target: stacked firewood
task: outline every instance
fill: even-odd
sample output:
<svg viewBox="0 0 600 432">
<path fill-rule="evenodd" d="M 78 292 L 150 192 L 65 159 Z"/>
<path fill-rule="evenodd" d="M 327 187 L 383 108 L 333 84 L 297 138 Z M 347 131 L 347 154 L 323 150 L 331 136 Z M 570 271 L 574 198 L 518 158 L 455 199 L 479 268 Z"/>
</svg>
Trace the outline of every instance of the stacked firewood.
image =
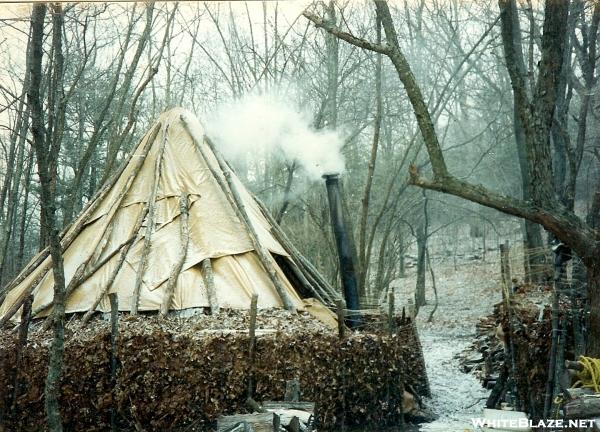
<svg viewBox="0 0 600 432">
<path fill-rule="evenodd" d="M 460 355 L 463 371 L 473 373 L 481 380 L 483 385 L 493 390 L 486 404 L 488 408 L 498 408 L 500 403 L 508 401 L 517 409 L 528 412 L 533 418 L 540 418 L 543 410 L 551 341 L 551 317 L 548 290 L 538 289 L 534 290 L 517 288 L 511 297 L 509 305 L 510 315 L 504 301 L 495 305 L 493 313 L 480 319 L 476 326 L 476 337 L 471 346 Z"/>
<path fill-rule="evenodd" d="M 499 319 L 496 314 L 480 317 L 476 325 L 476 331 L 474 340 L 469 347 L 457 356 L 460 362 L 462 371 L 466 373 L 472 373 L 481 380 L 484 385 L 490 384 L 493 385 L 498 376 L 504 362 L 504 348 L 502 327 Z M 495 305 L 496 310 L 500 305 Z"/>
</svg>

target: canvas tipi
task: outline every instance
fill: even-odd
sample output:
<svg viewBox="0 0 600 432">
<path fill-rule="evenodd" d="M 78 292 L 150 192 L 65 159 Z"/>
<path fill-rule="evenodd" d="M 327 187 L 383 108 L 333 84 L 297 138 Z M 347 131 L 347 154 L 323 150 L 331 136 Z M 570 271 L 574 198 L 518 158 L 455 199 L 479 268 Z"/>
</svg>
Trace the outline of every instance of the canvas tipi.
<svg viewBox="0 0 600 432">
<path fill-rule="evenodd" d="M 227 163 L 219 154 L 194 115 L 182 109 L 174 109 L 163 114 L 134 150 L 116 175 L 101 188 L 62 235 L 65 277 L 67 286 L 66 313 L 83 312 L 85 321 L 96 311 L 110 311 L 108 293 L 117 293 L 120 311 L 158 311 L 164 315 L 170 310 L 209 308 L 214 312 L 220 308 L 248 308 L 253 294 L 258 294 L 258 308 L 282 307 L 292 310 L 305 308 L 310 297 L 320 305 L 334 302 L 338 295 L 305 258 L 300 255 L 262 205 L 248 192 Z M 53 277 L 48 249 L 34 257 L 15 279 L 4 288 L 0 310 L 0 325 L 18 316 L 17 312 L 28 298 L 33 295 L 32 313 L 34 317 L 47 316 L 51 310 L 53 295 Z"/>
</svg>

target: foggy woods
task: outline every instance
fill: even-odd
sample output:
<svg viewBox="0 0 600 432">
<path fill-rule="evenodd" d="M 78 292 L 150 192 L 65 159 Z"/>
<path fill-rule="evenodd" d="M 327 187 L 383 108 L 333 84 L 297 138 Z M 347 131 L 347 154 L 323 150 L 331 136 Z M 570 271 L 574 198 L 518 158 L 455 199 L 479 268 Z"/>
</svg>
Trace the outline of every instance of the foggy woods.
<svg viewBox="0 0 600 432">
<path fill-rule="evenodd" d="M 584 0 L 497 0 L 327 1 L 306 2 L 148 2 L 4 4 L 0 9 L 0 386 L 0 430 L 181 430 L 226 429 L 221 416 L 254 410 L 246 401 L 275 403 L 296 379 L 315 412 L 295 431 L 372 425 L 405 428 L 404 421 L 437 421 L 419 430 L 465 431 L 471 417 L 489 416 L 506 405 L 532 420 L 600 418 L 600 402 L 587 402 L 571 385 L 600 390 L 600 99 L 597 95 L 600 2 Z M 203 353 L 233 364 L 227 383 L 213 370 L 195 370 L 157 387 L 186 389 L 138 401 L 143 360 L 165 368 L 146 379 L 158 383 L 171 363 L 155 354 L 175 349 L 178 337 L 185 338 L 188 360 Z M 78 390 L 97 385 L 97 397 L 85 422 L 70 407 Z M 176 320 L 188 317 L 206 338 L 197 353 L 193 333 Z M 307 356 L 277 352 L 278 346 L 301 346 Z M 222 343 L 232 359 L 211 352 Z M 153 343 L 150 355 L 138 347 Z M 331 363 L 319 370 L 319 357 Z"/>
</svg>

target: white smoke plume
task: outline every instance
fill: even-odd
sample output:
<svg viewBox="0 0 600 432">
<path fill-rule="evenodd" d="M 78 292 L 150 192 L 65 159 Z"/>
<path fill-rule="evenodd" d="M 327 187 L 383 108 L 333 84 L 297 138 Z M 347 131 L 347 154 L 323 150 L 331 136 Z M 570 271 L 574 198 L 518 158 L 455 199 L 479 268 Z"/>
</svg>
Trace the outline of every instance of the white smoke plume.
<svg viewBox="0 0 600 432">
<path fill-rule="evenodd" d="M 312 180 L 319 179 L 324 173 L 342 172 L 344 168 L 344 160 L 340 151 L 344 141 L 342 134 L 338 131 L 330 130 L 315 130 L 311 125 L 312 119 L 309 113 L 278 96 L 266 94 L 250 94 L 239 99 L 222 105 L 214 113 L 206 116 L 205 125 L 208 134 L 216 143 L 219 149 L 226 158 L 233 160 L 245 157 L 249 154 L 261 156 L 266 153 L 281 158 L 290 162 L 295 161 L 302 167 L 307 177 Z"/>
</svg>

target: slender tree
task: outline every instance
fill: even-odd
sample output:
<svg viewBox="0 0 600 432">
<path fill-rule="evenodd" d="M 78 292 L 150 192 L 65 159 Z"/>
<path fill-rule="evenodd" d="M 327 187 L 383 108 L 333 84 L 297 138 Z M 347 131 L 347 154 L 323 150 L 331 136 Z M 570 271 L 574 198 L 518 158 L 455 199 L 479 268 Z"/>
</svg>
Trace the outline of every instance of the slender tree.
<svg viewBox="0 0 600 432">
<path fill-rule="evenodd" d="M 44 24 L 47 8 L 44 3 L 36 3 L 33 7 L 31 20 L 30 57 L 29 65 L 30 69 L 30 86 L 28 90 L 28 102 L 31 114 L 31 127 L 33 146 L 36 152 L 38 172 L 41 190 L 41 207 L 50 250 L 54 282 L 54 294 L 52 315 L 54 336 L 49 351 L 49 364 L 45 390 L 45 403 L 48 420 L 48 427 L 50 431 L 63 431 L 59 403 L 60 379 L 63 359 L 64 347 L 65 284 L 62 253 L 59 232 L 57 225 L 55 191 L 52 185 L 51 161 L 52 155 L 51 151 L 54 146 L 47 139 L 48 134 L 44 119 L 44 112 L 41 94 Z M 60 57 L 62 53 L 62 40 L 63 10 L 61 4 L 55 4 L 51 6 L 52 12 L 52 46 L 55 58 L 53 63 L 61 62 Z M 48 89 L 51 94 L 56 89 Z"/>
</svg>

